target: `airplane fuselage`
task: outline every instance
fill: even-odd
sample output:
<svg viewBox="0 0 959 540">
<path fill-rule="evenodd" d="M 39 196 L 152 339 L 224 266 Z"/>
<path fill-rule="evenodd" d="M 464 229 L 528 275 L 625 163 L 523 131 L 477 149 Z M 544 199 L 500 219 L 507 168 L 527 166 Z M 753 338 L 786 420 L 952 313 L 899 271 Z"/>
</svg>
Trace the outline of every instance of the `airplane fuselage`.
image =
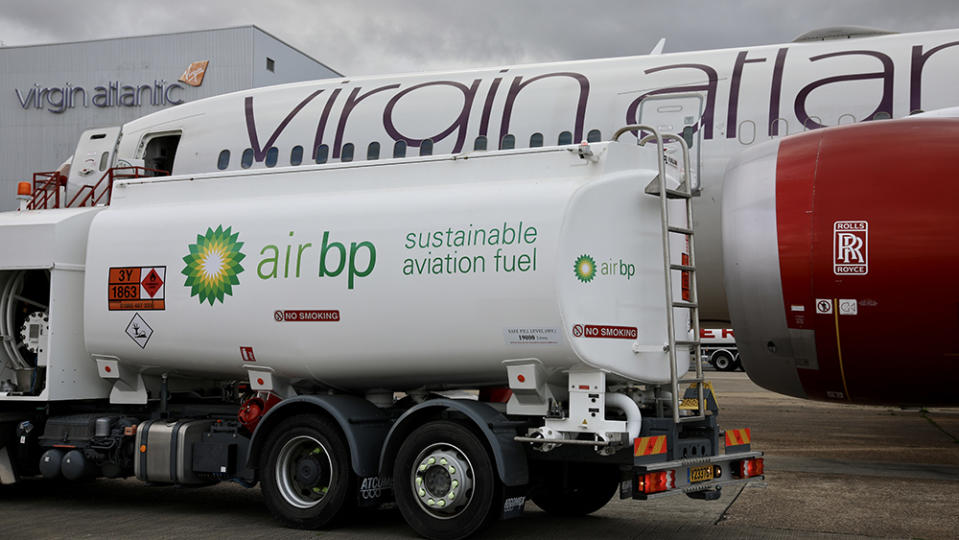
<svg viewBox="0 0 959 540">
<path fill-rule="evenodd" d="M 641 122 L 665 132 L 683 133 L 692 140 L 693 169 L 702 191 L 695 204 L 702 320 L 728 321 L 721 262 L 720 203 L 726 162 L 744 149 L 768 140 L 817 128 L 875 119 L 905 117 L 913 112 L 959 105 L 959 30 L 945 31 L 659 55 L 502 67 L 451 72 L 324 80 L 248 90 L 177 106 L 125 124 L 114 161 L 141 159 L 151 137 L 180 135 L 172 174 L 287 166 L 317 162 L 391 158 L 423 153 L 446 154 L 510 147 L 518 148 L 605 139 L 620 127 Z"/>
</svg>

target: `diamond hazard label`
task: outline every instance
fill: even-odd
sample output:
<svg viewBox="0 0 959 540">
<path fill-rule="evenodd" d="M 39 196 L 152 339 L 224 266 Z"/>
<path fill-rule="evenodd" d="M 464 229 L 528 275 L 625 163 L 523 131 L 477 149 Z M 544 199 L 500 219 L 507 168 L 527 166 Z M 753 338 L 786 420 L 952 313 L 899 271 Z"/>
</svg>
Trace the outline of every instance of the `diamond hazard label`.
<svg viewBox="0 0 959 540">
<path fill-rule="evenodd" d="M 155 266 L 151 267 L 109 267 L 108 284 L 108 307 L 109 311 L 152 310 L 165 310 L 165 266 Z"/>
<path fill-rule="evenodd" d="M 137 312 L 128 324 L 125 331 L 128 336 L 142 348 L 146 347 L 147 343 L 154 332 L 153 330 Z"/>
<path fill-rule="evenodd" d="M 141 285 L 149 296 L 153 298 L 162 286 L 164 282 L 154 267 L 153 269 L 152 267 L 146 277 L 141 281 Z"/>
</svg>

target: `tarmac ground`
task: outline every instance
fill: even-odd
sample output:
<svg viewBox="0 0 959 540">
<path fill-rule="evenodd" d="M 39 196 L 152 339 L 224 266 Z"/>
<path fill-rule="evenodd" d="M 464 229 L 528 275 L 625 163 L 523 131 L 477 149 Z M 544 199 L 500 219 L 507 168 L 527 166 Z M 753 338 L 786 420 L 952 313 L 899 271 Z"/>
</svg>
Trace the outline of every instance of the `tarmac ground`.
<svg viewBox="0 0 959 540">
<path fill-rule="evenodd" d="M 805 401 L 768 392 L 751 383 L 743 372 L 711 372 L 718 396 L 721 425 L 728 428 L 751 427 L 754 448 L 766 452 L 766 479 L 725 491 L 717 501 L 698 501 L 679 495 L 650 501 L 614 500 L 593 515 L 581 518 L 556 518 L 527 503 L 524 517 L 496 523 L 478 538 L 712 538 L 959 538 L 959 409 L 905 410 L 886 407 L 865 407 Z M 154 487 L 129 479 L 68 484 L 38 480 L 0 487 L 0 521 L 5 538 L 277 538 L 416 538 L 396 509 L 371 511 L 338 529 L 323 531 L 282 530 L 272 519 L 261 500 L 258 488 L 248 489 L 231 483 L 202 488 Z"/>
</svg>

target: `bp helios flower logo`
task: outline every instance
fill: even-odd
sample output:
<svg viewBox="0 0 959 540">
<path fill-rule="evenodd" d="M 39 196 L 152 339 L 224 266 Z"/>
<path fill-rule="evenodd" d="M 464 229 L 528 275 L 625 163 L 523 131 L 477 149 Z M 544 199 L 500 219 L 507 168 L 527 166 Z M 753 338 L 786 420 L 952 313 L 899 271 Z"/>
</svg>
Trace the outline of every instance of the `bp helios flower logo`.
<svg viewBox="0 0 959 540">
<path fill-rule="evenodd" d="M 594 259 L 590 256 L 584 254 L 577 258 L 574 264 L 574 272 L 576 276 L 581 282 L 586 283 L 590 282 L 595 277 L 596 269 L 596 265 Z"/>
<path fill-rule="evenodd" d="M 182 257 L 187 266 L 181 272 L 188 277 L 183 285 L 191 287 L 191 296 L 199 296 L 199 303 L 208 302 L 213 306 L 215 299 L 223 303 L 225 295 L 232 295 L 232 287 L 239 284 L 238 276 L 244 269 L 239 263 L 246 257 L 240 250 L 244 243 L 237 241 L 239 233 L 231 233 L 231 226 L 225 229 L 220 225 L 215 229 L 209 228 L 204 235 L 198 235 L 196 243 L 189 245 L 189 255 Z"/>
</svg>

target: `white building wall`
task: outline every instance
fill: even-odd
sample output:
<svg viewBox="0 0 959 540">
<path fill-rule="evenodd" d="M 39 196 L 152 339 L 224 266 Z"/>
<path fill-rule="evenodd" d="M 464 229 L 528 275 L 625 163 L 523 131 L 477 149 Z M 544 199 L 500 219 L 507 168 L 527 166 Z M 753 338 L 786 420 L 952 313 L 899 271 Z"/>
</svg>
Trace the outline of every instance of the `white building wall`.
<svg viewBox="0 0 959 540">
<path fill-rule="evenodd" d="M 143 99 L 138 106 L 113 105 L 98 107 L 93 102 L 96 87 L 109 88 L 111 83 L 134 86 L 179 85 L 168 93 L 171 100 L 189 102 L 206 97 L 263 85 L 331 77 L 339 74 L 254 26 L 213 30 L 57 44 L 0 48 L 0 206 L 0 211 L 16 208 L 16 182 L 31 180 L 33 172 L 53 170 L 72 155 L 80 134 L 87 129 L 121 124 L 172 105 L 150 103 L 150 92 L 140 92 Z M 191 63 L 205 60 L 210 61 L 201 87 L 193 87 L 176 82 Z M 73 107 L 59 107 L 61 91 L 54 91 L 37 107 L 35 90 L 67 88 L 75 98 Z M 266 76 L 265 58 L 269 55 L 275 60 L 276 71 Z M 84 88 L 85 92 L 72 93 L 78 87 Z"/>
</svg>

